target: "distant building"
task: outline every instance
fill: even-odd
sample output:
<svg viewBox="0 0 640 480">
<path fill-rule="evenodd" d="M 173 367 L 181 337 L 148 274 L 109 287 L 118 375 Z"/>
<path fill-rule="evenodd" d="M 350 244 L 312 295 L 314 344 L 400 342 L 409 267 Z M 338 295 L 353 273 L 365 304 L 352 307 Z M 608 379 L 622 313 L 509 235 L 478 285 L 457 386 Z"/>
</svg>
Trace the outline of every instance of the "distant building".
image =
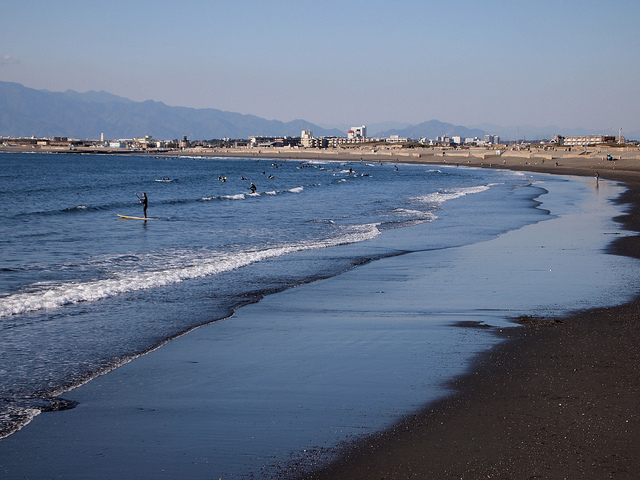
<svg viewBox="0 0 640 480">
<path fill-rule="evenodd" d="M 301 133 L 301 146 L 307 148 L 315 147 L 314 141 L 313 134 L 311 130 L 303 130 Z"/>
<path fill-rule="evenodd" d="M 584 136 L 574 136 L 564 137 L 562 144 L 566 146 L 583 146 L 596 145 L 606 143 L 614 143 L 619 140 L 614 136 L 604 135 L 586 135 Z M 620 143 L 624 143 L 624 136 L 619 139 Z M 555 138 L 563 138 L 558 136 Z"/>
<path fill-rule="evenodd" d="M 133 147 L 136 148 L 147 149 L 156 148 L 160 147 L 160 142 L 156 140 L 150 135 L 147 135 L 143 138 L 133 138 Z"/>
<path fill-rule="evenodd" d="M 386 141 L 386 142 L 391 143 L 405 143 L 409 141 L 410 140 L 406 137 L 400 137 L 396 134 L 393 134 L 389 136 L 389 137 Z"/>
<path fill-rule="evenodd" d="M 348 135 L 347 138 L 350 139 L 354 140 L 355 139 L 362 140 L 366 139 L 366 126 L 363 125 L 359 127 L 350 127 L 352 128 L 348 131 Z"/>
<path fill-rule="evenodd" d="M 278 148 L 283 147 L 296 147 L 300 145 L 301 141 L 301 137 L 292 137 L 286 136 L 282 137 L 268 136 L 250 136 L 249 139 L 249 145 L 252 147 L 274 147 Z"/>
<path fill-rule="evenodd" d="M 496 135 L 492 135 L 488 134 L 484 136 L 484 143 L 487 145 L 496 145 L 500 143 L 500 137 Z"/>
</svg>

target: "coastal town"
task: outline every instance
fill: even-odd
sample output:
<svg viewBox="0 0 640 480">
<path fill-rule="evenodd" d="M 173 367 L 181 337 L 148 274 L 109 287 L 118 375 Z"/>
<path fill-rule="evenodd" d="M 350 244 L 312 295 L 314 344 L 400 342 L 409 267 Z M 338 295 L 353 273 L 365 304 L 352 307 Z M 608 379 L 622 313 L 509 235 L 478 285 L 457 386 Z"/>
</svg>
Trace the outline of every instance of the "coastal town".
<svg viewBox="0 0 640 480">
<path fill-rule="evenodd" d="M 504 141 L 497 135 L 486 134 L 483 138 L 452 135 L 444 135 L 433 138 L 409 138 L 391 134 L 387 137 L 368 137 L 366 125 L 350 127 L 345 136 L 316 137 L 311 130 L 302 130 L 300 136 L 251 136 L 245 139 L 228 139 L 194 140 L 184 136 L 180 139 L 157 139 L 150 135 L 121 139 L 107 139 L 102 133 L 99 139 L 76 139 L 65 137 L 40 138 L 34 137 L 0 137 L 0 151 L 31 151 L 77 153 L 154 153 L 215 154 L 226 153 L 234 155 L 244 154 L 273 156 L 279 154 L 299 154 L 319 152 L 330 153 L 404 154 L 427 155 L 437 150 L 450 152 L 489 151 L 491 156 L 499 155 L 507 151 L 519 151 L 550 152 L 560 150 L 570 152 L 580 148 L 584 150 L 603 147 L 628 150 L 638 146 L 638 141 L 627 141 L 621 134 L 616 136 L 603 134 L 576 136 L 555 135 L 553 138 L 533 141 Z"/>
</svg>

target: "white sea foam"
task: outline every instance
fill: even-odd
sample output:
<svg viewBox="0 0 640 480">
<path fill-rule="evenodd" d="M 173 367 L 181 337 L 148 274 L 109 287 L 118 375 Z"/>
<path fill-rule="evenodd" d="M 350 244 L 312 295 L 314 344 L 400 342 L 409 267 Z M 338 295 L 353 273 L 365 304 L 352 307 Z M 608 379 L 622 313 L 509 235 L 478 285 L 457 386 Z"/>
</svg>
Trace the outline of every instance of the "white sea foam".
<svg viewBox="0 0 640 480">
<path fill-rule="evenodd" d="M 422 196 L 414 197 L 415 200 L 426 203 L 438 205 L 441 205 L 447 201 L 459 198 L 471 194 L 483 192 L 489 190 L 491 186 L 485 185 L 480 185 L 482 186 L 466 187 L 448 189 L 442 192 L 435 192 Z"/>
<path fill-rule="evenodd" d="M 219 198 L 227 200 L 240 200 L 245 199 L 246 195 L 243 193 L 239 193 L 241 194 L 227 195 L 223 195 L 219 197 Z"/>
<path fill-rule="evenodd" d="M 0 413 L 0 440 L 9 436 L 22 428 L 29 423 L 43 411 L 37 408 L 22 408 L 8 407 L 5 411 Z"/>
<path fill-rule="evenodd" d="M 295 187 L 288 190 L 287 191 L 291 193 L 301 193 L 304 189 L 303 185 L 298 187 Z"/>
<path fill-rule="evenodd" d="M 395 208 L 394 213 L 401 216 L 418 219 L 432 221 L 438 218 L 437 216 L 431 212 L 427 211 L 428 212 L 413 209 Z"/>
<path fill-rule="evenodd" d="M 311 242 L 296 243 L 258 250 L 237 252 L 215 256 L 211 258 L 201 259 L 188 258 L 181 261 L 188 266 L 177 266 L 157 271 L 126 272 L 116 277 L 84 282 L 69 282 L 51 286 L 31 285 L 31 291 L 0 297 L 0 318 L 4 317 L 47 309 L 53 309 L 76 303 L 97 301 L 132 292 L 171 285 L 188 280 L 217 275 L 268 259 L 302 251 L 312 250 L 359 242 L 371 239 L 379 235 L 378 224 L 366 224 L 349 227 L 349 232 L 333 238 Z"/>
</svg>

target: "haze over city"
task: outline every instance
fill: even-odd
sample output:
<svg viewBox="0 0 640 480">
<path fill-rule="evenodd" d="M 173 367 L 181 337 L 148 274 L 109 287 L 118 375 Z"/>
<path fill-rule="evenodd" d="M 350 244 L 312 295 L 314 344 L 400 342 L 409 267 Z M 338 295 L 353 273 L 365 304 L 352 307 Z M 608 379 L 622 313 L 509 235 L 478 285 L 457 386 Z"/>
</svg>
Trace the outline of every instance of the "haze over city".
<svg viewBox="0 0 640 480">
<path fill-rule="evenodd" d="M 640 51 L 636 23 L 640 13 L 640 3 L 635 0 L 510 2 L 505 0 L 436 2 L 412 1 L 303 2 L 299 1 L 168 2 L 25 1 L 4 3 L 0 24 L 0 79 L 51 91 L 106 91 L 138 101 L 151 99 L 175 106 L 220 109 L 285 121 L 301 118 L 328 126 L 369 124 L 390 121 L 417 123 L 432 119 L 470 126 L 485 124 L 579 127 L 618 132 L 640 130 L 640 97 L 637 93 Z"/>
</svg>

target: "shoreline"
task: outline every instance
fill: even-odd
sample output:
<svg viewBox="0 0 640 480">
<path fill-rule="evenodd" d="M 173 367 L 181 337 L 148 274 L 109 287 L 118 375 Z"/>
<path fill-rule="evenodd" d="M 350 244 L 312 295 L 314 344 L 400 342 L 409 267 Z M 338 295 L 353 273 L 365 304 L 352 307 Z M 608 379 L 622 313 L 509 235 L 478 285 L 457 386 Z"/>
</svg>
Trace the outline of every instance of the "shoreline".
<svg viewBox="0 0 640 480">
<path fill-rule="evenodd" d="M 421 478 L 427 479 L 530 478 L 633 478 L 640 469 L 640 408 L 637 403 L 640 396 L 640 291 L 633 301 L 614 307 L 594 307 L 560 319 L 526 319 L 520 327 L 502 329 L 498 334 L 507 341 L 478 356 L 467 373 L 453 380 L 450 385 L 453 393 L 446 398 L 428 405 L 386 430 L 357 441 L 343 449 L 337 459 L 317 469 L 295 477 L 304 480 L 385 478 L 390 479 Z M 627 212 L 615 218 L 627 231 L 640 232 L 640 165 L 629 163 L 602 168 L 601 162 L 586 162 L 579 158 L 565 158 L 559 166 L 525 165 L 493 166 L 499 168 L 581 176 L 593 175 L 621 182 L 627 189 L 616 202 L 627 207 Z M 607 253 L 640 259 L 640 235 L 618 238 L 609 244 Z"/>
<path fill-rule="evenodd" d="M 521 328 L 506 328 L 500 333 L 508 341 L 479 356 L 467 374 L 455 379 L 451 385 L 455 393 L 406 418 L 394 427 L 360 441 L 334 463 L 303 478 L 504 478 L 632 478 L 640 465 L 637 455 L 640 438 L 637 400 L 640 396 L 638 369 L 638 316 L 640 301 L 638 297 L 627 304 L 610 308 L 595 308 L 558 321 L 530 321 Z M 528 164 L 487 165 L 478 158 L 462 166 L 510 169 L 592 177 L 596 167 L 601 177 L 623 182 L 627 188 L 618 202 L 629 206 L 629 212 L 617 218 L 629 231 L 640 231 L 640 170 L 631 159 L 603 164 L 596 159 L 564 158 L 558 165 Z M 640 258 L 640 236 L 621 237 L 610 244 L 610 253 Z M 344 161 L 355 161 L 351 158 L 326 158 Z M 439 159 L 422 163 L 444 163 Z"/>
</svg>

